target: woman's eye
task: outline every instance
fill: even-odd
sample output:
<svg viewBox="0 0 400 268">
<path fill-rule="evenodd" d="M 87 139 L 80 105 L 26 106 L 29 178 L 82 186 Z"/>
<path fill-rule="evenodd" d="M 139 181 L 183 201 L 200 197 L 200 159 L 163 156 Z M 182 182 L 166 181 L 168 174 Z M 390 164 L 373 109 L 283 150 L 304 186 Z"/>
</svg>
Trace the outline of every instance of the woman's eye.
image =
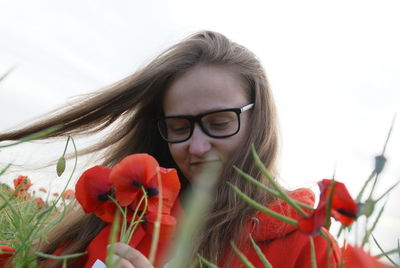
<svg viewBox="0 0 400 268">
<path fill-rule="evenodd" d="M 230 123 L 230 121 L 219 121 L 217 122 L 212 122 L 208 125 L 212 128 L 217 129 L 222 129 L 228 127 Z"/>
<path fill-rule="evenodd" d="M 187 133 L 189 130 L 190 132 L 190 127 L 186 126 L 170 126 L 169 129 L 171 132 L 176 134 Z"/>
<path fill-rule="evenodd" d="M 186 127 L 180 127 L 178 128 L 174 128 L 173 131 L 179 133 L 180 132 L 184 132 L 188 130 L 188 128 Z"/>
</svg>

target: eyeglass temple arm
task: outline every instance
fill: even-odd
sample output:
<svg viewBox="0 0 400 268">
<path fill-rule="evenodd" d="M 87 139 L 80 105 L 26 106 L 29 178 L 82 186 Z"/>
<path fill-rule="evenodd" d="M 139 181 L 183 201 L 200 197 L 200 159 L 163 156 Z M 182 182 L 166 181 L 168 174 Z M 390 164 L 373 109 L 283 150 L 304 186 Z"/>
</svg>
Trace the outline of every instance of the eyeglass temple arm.
<svg viewBox="0 0 400 268">
<path fill-rule="evenodd" d="M 254 103 L 250 103 L 252 104 L 249 104 L 241 108 L 240 109 L 241 113 L 242 112 L 246 111 L 250 109 L 254 106 Z"/>
</svg>

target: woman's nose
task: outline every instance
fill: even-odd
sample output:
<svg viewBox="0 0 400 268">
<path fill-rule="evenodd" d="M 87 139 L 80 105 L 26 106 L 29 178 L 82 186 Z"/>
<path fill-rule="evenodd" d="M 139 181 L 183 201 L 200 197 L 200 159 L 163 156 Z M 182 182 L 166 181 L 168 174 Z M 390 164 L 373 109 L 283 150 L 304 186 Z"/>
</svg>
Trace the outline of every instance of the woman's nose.
<svg viewBox="0 0 400 268">
<path fill-rule="evenodd" d="M 205 153 L 209 152 L 212 147 L 211 143 L 210 142 L 210 137 L 204 133 L 198 124 L 195 124 L 191 138 L 189 140 L 189 153 L 196 156 L 200 157 L 204 156 Z"/>
</svg>

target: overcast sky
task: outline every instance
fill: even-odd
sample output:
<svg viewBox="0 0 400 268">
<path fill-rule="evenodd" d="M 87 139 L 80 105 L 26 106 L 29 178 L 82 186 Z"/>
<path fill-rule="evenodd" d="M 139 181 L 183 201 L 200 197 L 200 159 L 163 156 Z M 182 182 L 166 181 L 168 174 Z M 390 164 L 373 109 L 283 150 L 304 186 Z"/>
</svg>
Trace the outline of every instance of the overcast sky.
<svg viewBox="0 0 400 268">
<path fill-rule="evenodd" d="M 165 49 L 193 32 L 204 29 L 218 31 L 255 52 L 265 67 L 277 104 L 281 129 L 282 149 L 280 160 L 281 179 L 288 188 L 309 187 L 322 178 L 330 177 L 335 172 L 337 180 L 345 182 L 354 196 L 373 168 L 373 157 L 381 152 L 393 117 L 400 109 L 400 21 L 398 1 L 184 1 L 157 0 L 145 1 L 53 1 L 0 1 L 0 75 L 15 66 L 14 70 L 0 85 L 0 132 L 34 118 L 65 103 L 70 97 L 104 87 L 130 74 Z M 381 192 L 400 179 L 400 127 L 397 119 L 386 153 L 388 162 L 379 187 Z M 397 243 L 392 237 L 400 237 L 400 212 L 394 205 L 400 201 L 400 189 L 392 194 L 379 230 L 386 247 L 394 247 Z M 63 144 L 56 150 L 47 148 L 41 144 L 0 151 L 0 163 L 34 161 L 50 151 L 62 154 Z M 51 173 L 29 173 L 33 181 L 57 188 L 62 183 L 47 177 Z M 384 231 L 391 233 L 390 242 L 383 235 Z M 1 180 L 12 181 L 9 176 Z"/>
</svg>

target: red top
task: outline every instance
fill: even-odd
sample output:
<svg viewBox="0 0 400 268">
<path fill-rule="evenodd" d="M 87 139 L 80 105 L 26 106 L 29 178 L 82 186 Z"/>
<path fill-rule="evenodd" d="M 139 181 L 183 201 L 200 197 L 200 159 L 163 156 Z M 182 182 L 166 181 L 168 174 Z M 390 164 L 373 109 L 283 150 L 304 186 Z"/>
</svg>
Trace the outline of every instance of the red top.
<svg viewBox="0 0 400 268">
<path fill-rule="evenodd" d="M 247 228 L 247 233 L 251 233 L 253 238 L 271 264 L 275 268 L 287 268 L 294 267 L 298 268 L 305 267 L 312 267 L 311 262 L 311 252 L 309 236 L 302 233 L 294 226 L 283 222 L 271 216 L 259 211 L 250 222 Z M 313 236 L 316 253 L 317 268 L 327 267 L 337 267 L 340 262 L 340 250 L 334 238 L 329 234 L 327 230 L 322 230 L 331 237 L 331 243 L 320 235 Z M 300 216 L 292 207 L 282 200 L 269 203 L 267 207 L 279 213 L 297 220 Z M 290 197 L 312 207 L 314 203 L 314 195 L 312 191 L 308 189 L 299 189 L 290 193 Z M 239 248 L 246 256 L 255 267 L 265 267 L 252 246 L 250 242 L 245 240 L 244 244 Z M 228 267 L 244 267 L 236 256 L 229 256 L 230 250 L 228 250 L 219 266 L 224 267 L 228 260 L 232 261 Z M 329 251 L 331 251 L 329 260 L 332 264 L 328 266 L 328 259 Z"/>
</svg>

